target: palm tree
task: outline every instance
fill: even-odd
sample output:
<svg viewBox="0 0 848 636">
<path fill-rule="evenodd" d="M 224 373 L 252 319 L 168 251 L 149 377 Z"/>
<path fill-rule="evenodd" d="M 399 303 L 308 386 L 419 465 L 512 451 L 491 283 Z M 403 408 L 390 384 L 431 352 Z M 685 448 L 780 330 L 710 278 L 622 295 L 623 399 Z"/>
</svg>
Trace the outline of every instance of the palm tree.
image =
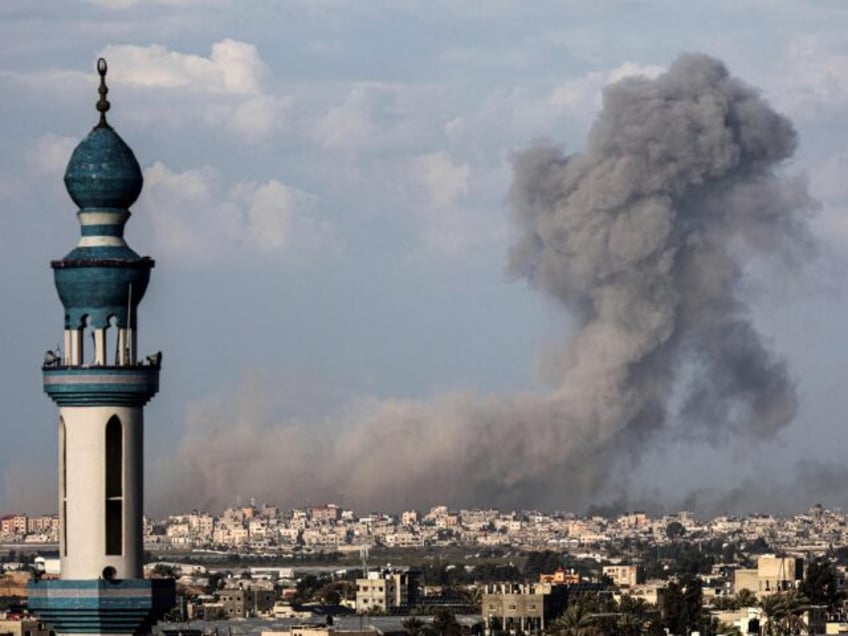
<svg viewBox="0 0 848 636">
<path fill-rule="evenodd" d="M 740 629 L 725 622 L 718 622 L 718 624 L 716 627 L 715 633 L 720 636 L 742 636 Z"/>
<path fill-rule="evenodd" d="M 589 636 L 594 621 L 590 611 L 580 602 L 569 605 L 564 614 L 554 621 L 550 626 L 549 631 L 557 636 Z"/>
<path fill-rule="evenodd" d="M 782 595 L 784 614 L 780 627 L 783 633 L 790 634 L 808 633 L 808 627 L 801 616 L 808 610 L 810 605 L 809 600 L 802 592 L 794 591 L 787 594 Z"/>
<path fill-rule="evenodd" d="M 778 625 L 785 615 L 785 610 L 783 601 L 780 594 L 773 594 L 762 598 L 759 603 L 761 609 L 765 620 L 764 628 L 765 628 L 764 634 L 767 636 L 775 636 L 778 632 Z"/>
<path fill-rule="evenodd" d="M 750 590 L 746 588 L 743 588 L 738 591 L 736 595 L 736 599 L 740 607 L 744 608 L 747 607 L 755 607 L 757 603 L 756 595 Z"/>
<path fill-rule="evenodd" d="M 657 614 L 656 610 L 653 611 L 647 602 L 641 598 L 635 598 L 629 595 L 625 595 L 621 597 L 618 605 L 618 609 L 620 616 L 617 622 L 617 632 L 623 636 L 628 635 L 640 636 L 646 633 L 651 621 L 651 614 Z"/>
<path fill-rule="evenodd" d="M 809 600 L 801 593 L 794 591 L 787 593 L 778 593 L 763 598 L 760 602 L 760 606 L 767 621 L 765 626 L 767 636 L 779 636 L 783 634 L 805 633 L 808 628 L 801 617 L 803 613 L 809 609 Z"/>
<path fill-rule="evenodd" d="M 423 636 L 427 631 L 427 624 L 423 621 L 416 617 L 410 617 L 400 622 L 407 636 Z"/>
<path fill-rule="evenodd" d="M 483 588 L 478 585 L 467 591 L 467 595 L 468 603 L 478 611 L 482 608 Z"/>
</svg>

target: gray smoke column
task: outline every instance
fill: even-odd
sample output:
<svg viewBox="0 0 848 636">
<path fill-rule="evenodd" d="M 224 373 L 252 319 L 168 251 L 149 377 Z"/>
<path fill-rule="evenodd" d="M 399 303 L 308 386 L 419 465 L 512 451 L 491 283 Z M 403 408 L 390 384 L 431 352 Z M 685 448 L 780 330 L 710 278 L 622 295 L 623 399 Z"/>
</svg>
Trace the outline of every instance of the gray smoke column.
<svg viewBox="0 0 848 636">
<path fill-rule="evenodd" d="M 766 438 L 791 421 L 797 409 L 796 394 L 784 363 L 769 351 L 750 321 L 740 287 L 745 260 L 756 254 L 776 265 L 793 265 L 812 249 L 804 214 L 813 205 L 801 180 L 782 179 L 773 172 L 776 165 L 794 152 L 797 137 L 789 120 L 773 111 L 757 92 L 731 76 L 720 61 L 701 55 L 684 55 L 657 79 L 629 78 L 606 88 L 602 110 L 590 133 L 585 153 L 566 157 L 554 148 L 539 145 L 517 156 L 511 204 L 522 236 L 511 252 L 511 270 L 550 294 L 581 319 L 580 330 L 560 368 L 558 396 L 568 408 L 567 428 L 596 440 L 600 449 L 611 444 L 635 444 L 666 421 L 673 389 L 682 403 L 678 422 L 692 435 L 714 440 L 727 429 Z"/>
<path fill-rule="evenodd" d="M 181 505 L 220 504 L 234 501 L 236 495 L 263 497 L 281 504 L 342 499 L 347 506 L 396 508 L 440 502 L 458 505 L 573 507 L 585 506 L 606 482 L 612 468 L 637 458 L 647 443 L 670 437 L 717 444 L 729 435 L 769 438 L 792 420 L 798 407 L 795 389 L 784 362 L 769 349 L 752 324 L 739 282 L 751 261 L 780 272 L 791 270 L 811 252 L 805 217 L 813 206 L 802 180 L 779 177 L 774 169 L 794 152 L 797 137 L 789 120 L 773 111 L 755 90 L 729 75 L 720 61 L 701 55 L 685 55 L 656 79 L 630 78 L 609 86 L 583 153 L 566 156 L 556 147 L 537 145 L 515 156 L 510 206 L 519 233 L 510 255 L 510 270 L 557 300 L 578 322 L 578 330 L 551 369 L 550 389 L 509 396 L 450 395 L 426 401 L 364 400 L 322 423 L 273 417 L 275 387 L 251 383 L 234 399 L 212 401 L 190 416 L 189 431 L 175 464 L 185 494 L 172 488 L 164 504 Z"/>
</svg>

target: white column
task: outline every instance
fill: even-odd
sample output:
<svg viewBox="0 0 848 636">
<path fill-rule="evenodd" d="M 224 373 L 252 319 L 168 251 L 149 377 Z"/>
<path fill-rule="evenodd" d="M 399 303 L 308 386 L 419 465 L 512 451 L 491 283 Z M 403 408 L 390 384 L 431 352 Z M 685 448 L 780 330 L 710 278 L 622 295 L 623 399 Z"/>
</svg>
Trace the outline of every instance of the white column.
<svg viewBox="0 0 848 636">
<path fill-rule="evenodd" d="M 127 366 L 129 363 L 129 356 L 127 336 L 127 330 L 123 328 L 119 328 L 117 335 L 117 352 L 116 363 L 120 366 Z"/>
<path fill-rule="evenodd" d="M 94 343 L 94 365 L 106 365 L 106 329 L 93 329 Z"/>
<path fill-rule="evenodd" d="M 76 366 L 81 365 L 83 360 L 83 341 L 82 334 L 83 330 L 79 329 L 75 329 L 70 331 L 71 338 L 70 349 L 71 354 L 70 355 L 71 360 L 70 364 Z"/>
<path fill-rule="evenodd" d="M 143 424 L 143 412 L 141 407 L 98 407 L 63 407 L 60 412 L 65 425 L 65 491 L 67 503 L 65 519 L 66 553 L 61 555 L 62 579 L 96 579 L 102 576 L 105 567 L 114 567 L 117 579 L 142 578 Z M 122 424 L 123 457 L 122 466 L 122 536 L 121 555 L 106 554 L 106 426 L 112 416 L 117 416 Z"/>
<path fill-rule="evenodd" d="M 72 364 L 72 331 L 67 329 L 64 332 L 63 362 L 64 365 L 68 365 Z"/>
</svg>

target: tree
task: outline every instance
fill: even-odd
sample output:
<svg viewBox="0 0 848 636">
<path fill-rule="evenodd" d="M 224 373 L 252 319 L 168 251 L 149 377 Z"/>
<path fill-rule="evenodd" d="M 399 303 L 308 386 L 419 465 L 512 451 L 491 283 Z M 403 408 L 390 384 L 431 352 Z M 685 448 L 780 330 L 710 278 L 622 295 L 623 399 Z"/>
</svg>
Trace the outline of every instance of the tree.
<svg viewBox="0 0 848 636">
<path fill-rule="evenodd" d="M 590 633 L 590 629 L 593 625 L 593 618 L 587 605 L 578 601 L 569 605 L 564 613 L 551 624 L 549 628 L 550 632 L 559 636 L 586 636 Z"/>
<path fill-rule="evenodd" d="M 312 574 L 308 574 L 297 581 L 295 594 L 292 600 L 296 603 L 305 603 L 313 600 L 317 592 L 328 582 L 326 577 L 320 578 Z"/>
<path fill-rule="evenodd" d="M 450 610 L 443 608 L 437 611 L 433 617 L 431 625 L 431 630 L 434 636 L 459 636 L 461 633 L 461 628 L 454 615 Z"/>
<path fill-rule="evenodd" d="M 736 597 L 738 604 L 740 608 L 753 607 L 757 606 L 757 599 L 755 594 L 750 590 L 746 588 L 742 588 L 737 592 Z"/>
<path fill-rule="evenodd" d="M 668 538 L 673 540 L 681 537 L 685 534 L 686 530 L 684 526 L 678 521 L 673 521 L 667 525 L 666 530 L 666 535 Z"/>
<path fill-rule="evenodd" d="M 699 631 L 702 621 L 703 598 L 701 581 L 699 577 L 688 575 L 677 581 L 670 582 L 662 599 L 662 615 L 665 626 L 672 634 L 687 634 L 693 631 Z"/>
<path fill-rule="evenodd" d="M 562 558 L 560 553 L 548 550 L 543 551 L 538 551 L 530 552 L 524 565 L 523 572 L 524 577 L 530 579 L 538 579 L 539 574 L 544 573 L 552 573 L 562 565 Z"/>
<path fill-rule="evenodd" d="M 830 611 L 841 601 L 841 595 L 838 589 L 837 577 L 833 567 L 830 563 L 817 558 L 808 564 L 806 572 L 798 590 L 814 605 L 826 605 Z"/>
<path fill-rule="evenodd" d="M 176 572 L 174 566 L 167 564 L 162 563 L 158 563 L 154 566 L 153 571 L 158 577 L 163 578 L 176 578 Z"/>
<path fill-rule="evenodd" d="M 768 636 L 801 633 L 797 630 L 806 629 L 805 625 L 801 619 L 801 615 L 809 608 L 809 600 L 799 592 L 792 592 L 788 593 L 777 593 L 761 598 L 760 607 L 766 619 L 765 632 Z"/>
<path fill-rule="evenodd" d="M 652 634 L 658 632 L 664 635 L 658 611 L 641 598 L 635 598 L 629 595 L 623 595 L 619 602 L 618 611 L 620 615 L 616 626 L 615 633 L 625 636 L 641 636 L 645 634 Z"/>
<path fill-rule="evenodd" d="M 410 617 L 400 622 L 407 636 L 422 636 L 427 633 L 427 624 L 423 621 L 415 617 Z"/>
</svg>

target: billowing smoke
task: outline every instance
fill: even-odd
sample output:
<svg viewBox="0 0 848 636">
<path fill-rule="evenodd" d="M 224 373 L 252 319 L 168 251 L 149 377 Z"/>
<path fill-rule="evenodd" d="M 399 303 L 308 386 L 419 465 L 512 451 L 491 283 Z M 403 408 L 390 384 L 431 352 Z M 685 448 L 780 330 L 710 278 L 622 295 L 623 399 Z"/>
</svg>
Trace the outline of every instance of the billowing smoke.
<svg viewBox="0 0 848 636">
<path fill-rule="evenodd" d="M 561 303 L 578 324 L 578 330 L 551 368 L 544 391 L 507 396 L 450 395 L 428 401 L 361 401 L 324 422 L 276 419 L 273 387 L 251 382 L 234 401 L 213 400 L 192 414 L 165 505 L 218 505 L 249 495 L 285 503 L 335 500 L 352 506 L 396 508 L 440 502 L 458 505 L 582 507 L 605 485 L 613 467 L 637 460 L 646 444 L 669 438 L 716 445 L 729 436 L 769 438 L 792 420 L 798 407 L 795 389 L 784 362 L 768 346 L 751 322 L 741 283 L 749 266 L 786 273 L 803 261 L 812 250 L 805 219 L 813 206 L 802 180 L 781 177 L 774 171 L 796 148 L 796 135 L 789 120 L 772 110 L 753 88 L 730 76 L 720 61 L 701 55 L 685 55 L 656 79 L 628 78 L 605 89 L 603 107 L 589 135 L 584 152 L 568 156 L 555 146 L 539 144 L 515 156 L 510 202 L 519 235 L 510 253 L 509 270 Z"/>
</svg>

